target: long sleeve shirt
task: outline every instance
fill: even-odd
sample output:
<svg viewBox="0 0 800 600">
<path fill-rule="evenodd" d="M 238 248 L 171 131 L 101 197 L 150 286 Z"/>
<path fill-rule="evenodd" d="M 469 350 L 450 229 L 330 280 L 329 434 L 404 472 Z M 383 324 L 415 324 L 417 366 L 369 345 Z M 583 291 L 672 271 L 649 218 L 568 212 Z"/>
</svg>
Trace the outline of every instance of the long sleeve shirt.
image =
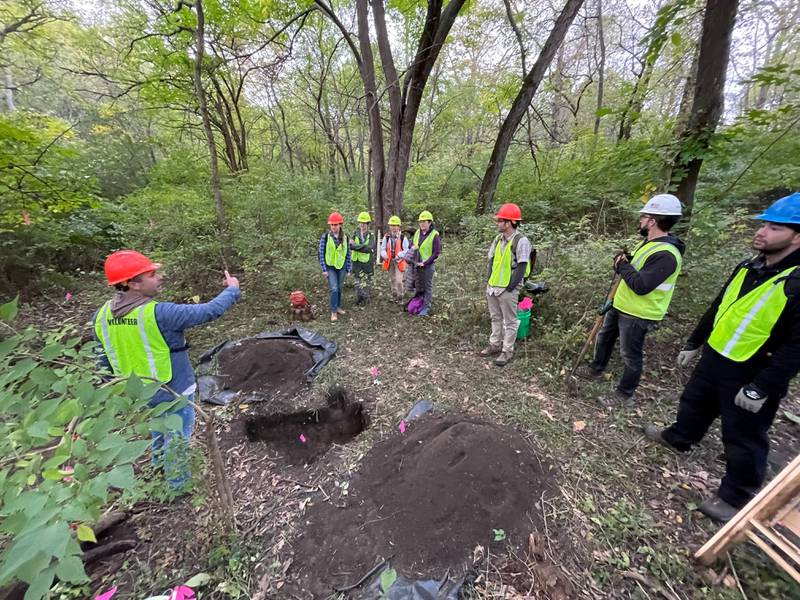
<svg viewBox="0 0 800 600">
<path fill-rule="evenodd" d="M 621 261 L 617 266 L 617 271 L 630 289 L 639 296 L 651 293 L 669 277 L 675 270 L 677 266 L 676 258 L 668 251 L 659 251 L 651 255 L 638 272 L 629 262 Z M 650 241 L 656 243 L 666 242 L 673 245 L 683 254 L 686 247 L 678 237 L 667 235 Z"/>
<path fill-rule="evenodd" d="M 327 240 L 331 232 L 325 232 L 320 239 L 318 250 L 318 257 L 319 263 L 323 272 L 327 272 L 328 268 L 325 261 L 325 255 Z M 344 267 L 345 267 L 347 273 L 350 273 L 352 268 L 351 251 L 349 247 L 347 247 Z M 347 236 L 340 232 L 340 238 L 336 240 L 337 242 L 337 247 L 341 243 L 348 244 Z"/>
<path fill-rule="evenodd" d="M 780 396 L 785 395 L 789 382 L 800 371 L 800 275 L 794 274 L 784 283 L 784 291 L 788 298 L 786 305 L 767 340 L 754 356 L 739 365 L 743 368 L 756 367 L 756 375 L 752 383 L 760 390 L 767 394 Z M 769 279 L 792 266 L 800 266 L 800 250 L 797 250 L 775 265 L 768 267 L 761 256 L 741 263 L 735 268 L 720 292 L 701 319 L 685 345 L 686 349 L 693 350 L 706 343 L 713 329 L 714 321 L 726 288 L 741 269 L 748 269 L 740 290 L 739 297 L 743 296 Z M 704 351 L 714 351 L 709 346 Z M 720 360 L 726 360 L 720 356 Z"/>
<path fill-rule="evenodd" d="M 398 255 L 401 258 L 406 259 L 406 253 L 409 248 L 409 243 L 407 238 L 400 232 L 397 237 L 393 237 L 389 234 L 385 235 L 381 241 L 380 252 L 380 257 L 383 262 L 388 258 L 387 243 L 391 243 L 392 254 L 394 259 L 394 250 L 398 239 L 402 238 L 401 251 Z"/>
<path fill-rule="evenodd" d="M 155 318 L 159 329 L 170 351 L 170 358 L 172 366 L 172 378 L 167 384 L 175 393 L 188 395 L 194 393 L 196 385 L 194 371 L 189 358 L 188 347 L 185 337 L 185 330 L 217 319 L 235 304 L 241 295 L 240 288 L 229 286 L 211 301 L 201 304 L 180 304 L 169 302 L 158 302 L 155 307 Z M 173 400 L 174 396 L 166 390 L 159 390 L 150 401 L 151 405 Z M 101 366 L 111 372 L 111 366 L 105 353 L 101 353 L 98 357 Z M 94 339 L 99 342 L 95 334 Z"/>
</svg>

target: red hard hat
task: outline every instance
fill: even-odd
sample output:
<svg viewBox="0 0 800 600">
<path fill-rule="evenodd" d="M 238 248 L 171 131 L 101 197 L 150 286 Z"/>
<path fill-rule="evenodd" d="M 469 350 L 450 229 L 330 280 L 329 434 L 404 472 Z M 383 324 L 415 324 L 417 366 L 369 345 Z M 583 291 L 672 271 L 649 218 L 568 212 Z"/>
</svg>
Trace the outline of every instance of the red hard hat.
<svg viewBox="0 0 800 600">
<path fill-rule="evenodd" d="M 335 212 L 331 213 L 328 219 L 328 224 L 342 224 L 344 221 L 343 216 L 338 212 Z"/>
<path fill-rule="evenodd" d="M 153 262 L 141 253 L 131 250 L 120 250 L 109 255 L 106 259 L 104 267 L 107 280 L 109 285 L 113 285 L 127 281 L 141 274 L 159 269 L 161 265 Z"/>
<path fill-rule="evenodd" d="M 501 206 L 495 216 L 496 219 L 502 219 L 512 221 L 522 221 L 522 215 L 519 206 L 513 203 L 506 203 Z"/>
</svg>

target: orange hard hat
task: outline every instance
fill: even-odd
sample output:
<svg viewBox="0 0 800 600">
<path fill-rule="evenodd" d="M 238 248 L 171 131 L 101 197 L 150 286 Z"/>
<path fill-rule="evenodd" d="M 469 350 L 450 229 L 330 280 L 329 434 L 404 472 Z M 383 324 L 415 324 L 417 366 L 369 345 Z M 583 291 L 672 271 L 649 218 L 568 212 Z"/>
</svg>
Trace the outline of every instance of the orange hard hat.
<svg viewBox="0 0 800 600">
<path fill-rule="evenodd" d="M 342 224 L 344 221 L 343 216 L 338 212 L 335 212 L 331 213 L 328 219 L 328 224 Z"/>
<path fill-rule="evenodd" d="M 139 252 L 131 250 L 120 250 L 109 255 L 106 259 L 104 267 L 106 277 L 109 285 L 113 285 L 127 281 L 141 274 L 157 270 L 162 266 L 158 263 L 154 263 L 148 258 Z"/>
<path fill-rule="evenodd" d="M 495 216 L 496 219 L 502 219 L 512 221 L 522 221 L 522 215 L 520 207 L 513 203 L 506 203 L 501 206 Z"/>
</svg>

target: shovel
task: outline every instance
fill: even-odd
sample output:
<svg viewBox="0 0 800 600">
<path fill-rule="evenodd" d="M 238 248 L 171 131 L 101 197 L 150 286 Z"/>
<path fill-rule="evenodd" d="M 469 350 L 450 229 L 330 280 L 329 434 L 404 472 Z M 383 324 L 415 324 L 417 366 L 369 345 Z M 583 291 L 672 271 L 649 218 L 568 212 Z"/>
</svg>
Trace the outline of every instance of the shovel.
<svg viewBox="0 0 800 600">
<path fill-rule="evenodd" d="M 605 301 L 599 311 L 593 326 L 589 333 L 585 342 L 578 355 L 572 368 L 567 375 L 566 382 L 567 387 L 572 390 L 576 390 L 578 381 L 575 374 L 585 354 L 589 347 L 593 342 L 602 325 L 605 315 L 611 308 L 613 304 L 613 299 L 619 285 L 621 278 L 615 273 L 608 292 Z"/>
</svg>

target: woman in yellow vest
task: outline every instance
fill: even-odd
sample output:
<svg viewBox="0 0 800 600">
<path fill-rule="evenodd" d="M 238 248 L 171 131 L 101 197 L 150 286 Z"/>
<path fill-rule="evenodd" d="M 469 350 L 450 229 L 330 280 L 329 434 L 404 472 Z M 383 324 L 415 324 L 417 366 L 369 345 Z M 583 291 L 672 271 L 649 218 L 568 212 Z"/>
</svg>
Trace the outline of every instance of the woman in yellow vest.
<svg viewBox="0 0 800 600">
<path fill-rule="evenodd" d="M 680 239 L 670 234 L 670 229 L 680 218 L 682 211 L 679 199 L 671 194 L 659 194 L 650 199 L 640 211 L 639 233 L 646 238 L 630 258 L 620 254 L 615 261 L 615 269 L 621 278 L 611 309 L 606 313 L 602 327 L 597 337 L 593 362 L 578 369 L 578 375 L 593 379 L 601 379 L 613 353 L 618 337 L 624 370 L 613 394 L 597 398 L 603 405 L 610 407 L 619 404 L 629 408 L 634 405 L 633 396 L 641 377 L 643 366 L 643 348 L 646 334 L 663 319 L 668 309 L 681 268 L 684 245 Z"/>
<path fill-rule="evenodd" d="M 328 282 L 330 293 L 330 306 L 331 322 L 337 322 L 338 315 L 345 314 L 342 305 L 342 290 L 345 277 L 351 272 L 351 253 L 346 234 L 342 231 L 343 217 L 339 212 L 332 212 L 328 219 L 329 230 L 321 236 L 318 248 L 318 258 L 322 271 Z"/>
<path fill-rule="evenodd" d="M 389 273 L 392 300 L 398 302 L 402 301 L 404 293 L 403 276 L 406 269 L 406 254 L 409 249 L 409 241 L 401 231 L 401 221 L 399 216 L 391 216 L 388 222 L 389 230 L 381 242 L 380 255 L 383 270 Z"/>
<path fill-rule="evenodd" d="M 374 254 L 375 246 L 374 237 L 370 229 L 371 218 L 368 212 L 362 212 L 357 216 L 358 227 L 350 241 L 350 245 L 352 264 L 352 272 L 356 294 L 356 304 L 363 307 L 368 304 L 374 269 Z"/>
<path fill-rule="evenodd" d="M 728 521 L 757 493 L 765 478 L 769 445 L 768 434 L 781 400 L 787 393 L 789 384 L 800 368 L 800 193 L 795 193 L 775 202 L 757 218 L 765 222 L 754 234 L 752 245 L 759 255 L 737 265 L 727 282 L 694 330 L 678 357 L 678 366 L 687 367 L 702 347 L 702 355 L 681 396 L 675 422 L 668 428 L 647 426 L 644 433 L 648 438 L 677 451 L 687 451 L 702 439 L 713 422 L 720 416 L 726 471 L 716 495 L 700 504 L 698 510 L 715 520 Z"/>
<path fill-rule="evenodd" d="M 429 211 L 423 210 L 418 217 L 419 227 L 413 237 L 413 242 L 411 250 L 417 254 L 416 266 L 417 270 L 416 277 L 416 295 L 424 295 L 423 306 L 418 315 L 428 317 L 431 305 L 433 292 L 433 280 L 435 272 L 435 262 L 441 253 L 441 242 L 439 234 L 433 225 L 433 216 Z"/>
</svg>

